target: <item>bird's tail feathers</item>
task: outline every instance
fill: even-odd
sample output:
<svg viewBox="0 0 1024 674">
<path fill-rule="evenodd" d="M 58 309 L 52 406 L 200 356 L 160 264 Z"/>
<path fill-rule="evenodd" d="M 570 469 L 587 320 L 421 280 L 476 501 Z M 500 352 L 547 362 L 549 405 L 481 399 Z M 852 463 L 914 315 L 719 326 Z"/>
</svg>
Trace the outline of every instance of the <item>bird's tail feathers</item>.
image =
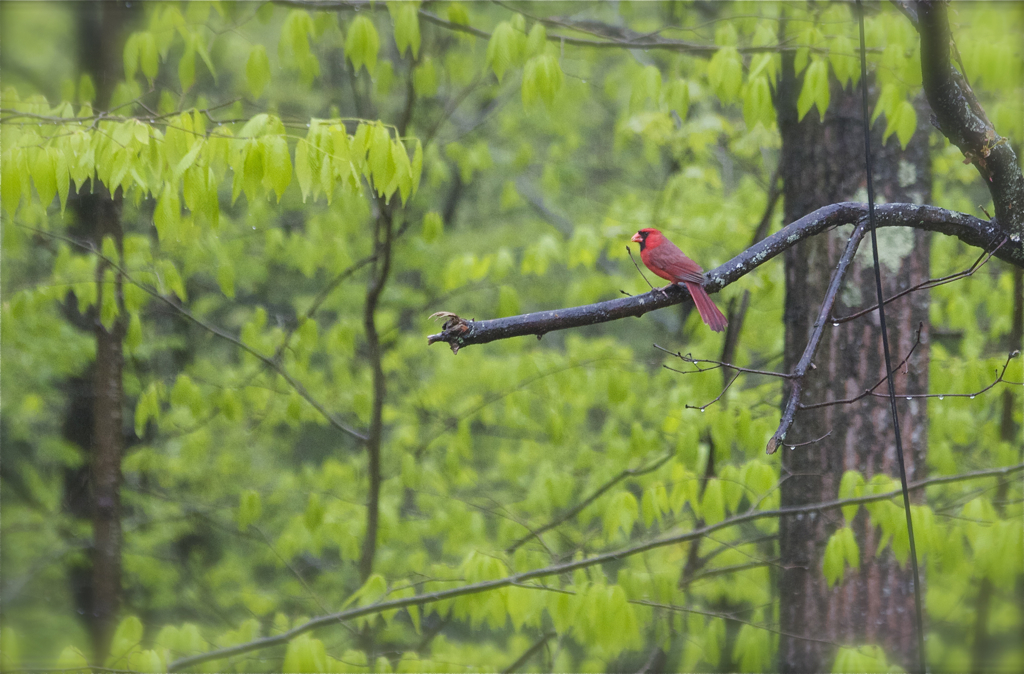
<svg viewBox="0 0 1024 674">
<path fill-rule="evenodd" d="M 727 319 L 718 308 L 701 285 L 694 283 L 686 282 L 685 284 L 704 323 L 712 330 L 716 332 L 722 332 L 728 323 Z"/>
</svg>

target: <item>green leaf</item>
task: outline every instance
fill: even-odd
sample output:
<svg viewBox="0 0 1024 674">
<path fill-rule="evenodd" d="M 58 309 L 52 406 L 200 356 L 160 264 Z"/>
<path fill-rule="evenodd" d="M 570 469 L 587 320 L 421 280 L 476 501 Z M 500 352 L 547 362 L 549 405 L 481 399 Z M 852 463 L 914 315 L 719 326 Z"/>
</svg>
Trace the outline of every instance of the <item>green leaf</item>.
<svg viewBox="0 0 1024 674">
<path fill-rule="evenodd" d="M 798 117 L 801 121 L 811 107 L 817 106 L 819 115 L 823 120 L 829 103 L 829 91 L 828 68 L 826 61 L 816 58 L 808 68 L 804 76 L 803 86 L 797 102 Z"/>
<path fill-rule="evenodd" d="M 319 170 L 319 186 L 324 190 L 328 205 L 332 204 L 333 195 L 335 187 L 334 180 L 335 172 L 334 174 L 332 157 L 325 153 L 322 160 Z"/>
<path fill-rule="evenodd" d="M 563 74 L 556 58 L 553 54 L 545 54 L 530 59 L 525 66 L 521 91 L 523 103 L 528 106 L 539 97 L 549 109 L 553 104 L 555 96 L 561 88 L 563 81 Z"/>
<path fill-rule="evenodd" d="M 11 218 L 15 217 L 21 200 L 22 192 L 22 178 L 27 172 L 25 168 L 25 152 L 20 148 L 12 148 L 4 152 L 0 162 L 0 200 L 3 208 Z"/>
<path fill-rule="evenodd" d="M 497 314 L 500 317 L 514 316 L 520 314 L 521 310 L 518 293 L 513 286 L 503 285 L 499 287 L 499 298 Z"/>
<path fill-rule="evenodd" d="M 769 465 L 759 460 L 755 460 L 747 463 L 743 468 L 741 476 L 741 480 L 746 487 L 750 490 L 752 502 L 766 495 L 776 484 L 777 482 L 773 468 Z"/>
<path fill-rule="evenodd" d="M 453 23 L 459 25 L 469 25 L 469 16 L 464 3 L 454 2 L 448 4 L 447 14 L 448 20 Z"/>
<path fill-rule="evenodd" d="M 81 651 L 73 646 L 68 645 L 62 650 L 54 666 L 58 669 L 68 672 L 68 674 L 77 674 L 77 670 L 81 670 L 83 674 L 90 671 L 87 659 Z M 5 661 L 5 669 L 12 666 Z"/>
<path fill-rule="evenodd" d="M 143 635 L 143 625 L 137 616 L 128 616 L 119 623 L 112 639 L 109 654 L 105 662 L 108 667 L 116 664 L 127 665 L 129 653 L 135 650 L 139 650 Z"/>
<path fill-rule="evenodd" d="M 135 351 L 142 344 L 143 338 L 141 321 L 137 313 L 132 313 L 130 317 L 128 328 L 125 339 L 125 343 L 129 350 Z"/>
<path fill-rule="evenodd" d="M 654 66 L 645 66 L 633 80 L 632 85 L 629 108 L 632 113 L 641 109 L 646 101 L 651 100 L 656 103 L 660 100 L 662 80 L 660 70 Z"/>
<path fill-rule="evenodd" d="M 51 204 L 56 194 L 57 189 L 55 160 L 56 155 L 47 148 L 43 148 L 36 151 L 30 167 L 32 177 L 41 205 L 45 208 Z"/>
<path fill-rule="evenodd" d="M 852 82 L 855 86 L 859 80 L 860 72 L 859 61 L 855 56 L 856 50 L 852 40 L 848 36 L 840 35 L 831 40 L 828 57 L 834 73 L 841 86 L 845 87 Z"/>
<path fill-rule="evenodd" d="M 280 136 L 270 136 L 264 138 L 264 182 L 269 184 L 275 192 L 279 203 L 285 190 L 291 182 L 292 164 L 287 144 L 284 138 Z"/>
<path fill-rule="evenodd" d="M 835 533 L 829 538 L 823 557 L 823 573 L 829 587 L 831 587 L 842 580 L 844 572 L 844 561 L 845 555 L 843 539 L 841 535 L 841 530 Z"/>
<path fill-rule="evenodd" d="M 439 239 L 443 234 L 443 221 L 441 215 L 435 211 L 431 211 L 423 216 L 422 233 L 422 237 L 426 243 L 431 243 Z"/>
<path fill-rule="evenodd" d="M 399 55 L 404 55 L 407 50 L 411 52 L 413 60 L 418 58 L 421 39 L 418 14 L 419 2 L 388 2 L 387 6 L 394 25 L 394 36 Z"/>
<path fill-rule="evenodd" d="M 371 20 L 366 15 L 360 15 L 353 20 L 349 27 L 345 43 L 345 55 L 350 61 L 355 71 L 364 66 L 371 77 L 375 70 L 380 46 L 378 33 Z"/>
<path fill-rule="evenodd" d="M 171 183 L 167 183 L 155 206 L 153 217 L 159 240 L 164 241 L 176 240 L 179 235 L 179 228 L 181 217 L 181 208 L 177 190 Z"/>
<path fill-rule="evenodd" d="M 890 83 L 883 86 L 882 91 L 877 101 L 871 117 L 871 122 L 873 125 L 880 115 L 885 113 L 888 119 L 904 99 L 903 91 L 895 84 Z"/>
<path fill-rule="evenodd" d="M 724 621 L 720 618 L 712 618 L 707 624 L 704 634 L 705 641 L 704 645 L 705 651 L 705 659 L 716 668 L 720 662 L 721 652 L 726 643 L 726 630 Z"/>
<path fill-rule="evenodd" d="M 84 72 L 79 79 L 78 90 L 78 102 L 83 104 L 92 102 L 95 100 L 96 92 L 95 85 L 91 76 Z"/>
<path fill-rule="evenodd" d="M 200 153 L 206 145 L 205 139 L 197 139 L 188 151 L 177 164 L 173 170 L 172 175 L 172 181 L 176 181 L 180 179 L 185 172 L 192 166 Z"/>
<path fill-rule="evenodd" d="M 716 477 L 708 480 L 706 485 L 701 503 L 701 509 L 704 519 L 707 524 L 715 524 L 721 521 L 725 518 L 725 501 L 721 482 Z"/>
<path fill-rule="evenodd" d="M 723 104 L 727 105 L 735 101 L 739 95 L 742 87 L 742 60 L 739 53 L 735 47 L 724 47 L 715 53 L 708 66 L 708 75 L 711 86 Z"/>
<path fill-rule="evenodd" d="M 125 73 L 125 79 L 131 81 L 135 76 L 138 71 L 140 55 L 139 33 L 132 33 L 126 41 L 123 51 L 123 57 Z"/>
<path fill-rule="evenodd" d="M 155 38 L 151 32 L 144 32 L 139 35 L 138 43 L 139 47 L 139 62 L 142 71 L 151 86 L 158 71 L 159 55 Z"/>
<path fill-rule="evenodd" d="M 65 153 L 53 148 L 48 148 L 48 152 L 52 153 L 54 161 L 54 169 L 56 189 L 59 198 L 62 216 L 65 210 L 70 188 L 69 182 L 70 178 L 69 173 L 69 169 Z"/>
<path fill-rule="evenodd" d="M 312 638 L 307 634 L 303 634 L 289 641 L 286 651 L 281 671 L 301 673 L 317 673 L 331 671 L 328 667 L 328 661 L 324 645 L 320 640 Z"/>
<path fill-rule="evenodd" d="M 241 492 L 237 519 L 239 531 L 246 531 L 250 525 L 258 522 L 261 516 L 262 508 L 261 498 L 259 493 L 251 488 Z"/>
<path fill-rule="evenodd" d="M 413 84 L 415 93 L 420 97 L 427 98 L 435 96 L 438 90 L 438 75 L 433 60 L 426 58 L 413 69 Z"/>
<path fill-rule="evenodd" d="M 521 61 L 523 51 L 520 47 L 521 38 L 526 37 L 516 31 L 509 22 L 501 22 L 495 28 L 489 40 L 486 52 L 486 65 L 491 68 L 500 83 L 507 70 L 518 65 Z"/>
<path fill-rule="evenodd" d="M 916 129 L 917 121 L 916 112 L 911 102 L 903 99 L 896 107 L 892 114 L 887 114 L 887 126 L 883 138 L 883 144 L 895 131 L 902 147 L 906 148 Z"/>
<path fill-rule="evenodd" d="M 324 507 L 320 499 L 319 495 L 315 493 L 311 493 L 308 498 L 307 506 L 304 517 L 304 521 L 306 528 L 312 532 L 319 528 L 323 521 L 324 513 Z"/>
<path fill-rule="evenodd" d="M 767 76 L 762 75 L 748 80 L 743 97 L 743 110 L 744 120 L 748 128 L 753 129 L 757 124 L 761 124 L 766 128 L 770 128 L 775 120 L 775 113 L 772 101 L 770 87 Z"/>
<path fill-rule="evenodd" d="M 187 92 L 194 85 L 196 77 L 195 72 L 196 50 L 191 41 L 190 41 L 181 58 L 178 65 L 178 76 L 182 91 Z"/>
<path fill-rule="evenodd" d="M 736 29 L 732 22 L 725 21 L 719 24 L 715 31 L 715 45 L 722 47 L 735 47 L 738 43 L 738 34 Z"/>
<path fill-rule="evenodd" d="M 689 97 L 689 83 L 683 79 L 675 79 L 663 88 L 665 101 L 670 111 L 675 111 L 681 119 L 685 120 L 688 113 L 690 100 Z"/>
<path fill-rule="evenodd" d="M 383 598 L 387 590 L 387 584 L 385 578 L 380 574 L 372 574 L 358 591 L 354 594 L 352 598 L 359 597 L 358 606 L 366 606 L 376 603 Z"/>
<path fill-rule="evenodd" d="M 264 46 L 258 43 L 250 52 L 246 65 L 246 82 L 250 93 L 253 98 L 259 98 L 270 81 L 271 77 L 269 57 Z"/>
<path fill-rule="evenodd" d="M 863 477 L 858 471 L 848 470 L 843 475 L 841 479 L 838 494 L 838 498 L 841 500 L 858 497 L 862 495 L 865 482 Z M 860 508 L 859 504 L 853 504 L 842 507 L 842 512 L 845 519 L 848 524 L 852 522 Z"/>
<path fill-rule="evenodd" d="M 525 57 L 530 58 L 542 54 L 546 48 L 547 38 L 546 30 L 543 24 L 538 22 L 534 24 L 527 37 L 525 51 Z"/>
<path fill-rule="evenodd" d="M 840 538 L 844 561 L 855 570 L 859 570 L 860 566 L 860 550 L 853 531 L 851 527 L 844 527 L 837 532 Z"/>
<path fill-rule="evenodd" d="M 201 417 L 204 407 L 204 403 L 200 389 L 191 379 L 187 374 L 182 373 L 177 377 L 174 385 L 171 390 L 170 399 L 172 405 L 179 407 L 187 407 L 190 411 L 193 417 L 197 419 Z"/>
<path fill-rule="evenodd" d="M 610 537 L 615 535 L 620 529 L 627 537 L 639 516 L 639 505 L 633 494 L 627 491 L 621 491 L 613 498 L 608 501 L 604 515 L 604 527 L 605 535 Z"/>
<path fill-rule="evenodd" d="M 216 277 L 218 286 L 226 297 L 234 299 L 235 295 L 235 271 L 233 263 L 223 259 L 218 262 L 217 266 Z"/>
<path fill-rule="evenodd" d="M 309 143 L 304 139 L 297 140 L 295 155 L 295 172 L 299 185 L 302 196 L 303 203 L 305 203 L 313 185 L 313 177 L 311 165 Z"/>
</svg>

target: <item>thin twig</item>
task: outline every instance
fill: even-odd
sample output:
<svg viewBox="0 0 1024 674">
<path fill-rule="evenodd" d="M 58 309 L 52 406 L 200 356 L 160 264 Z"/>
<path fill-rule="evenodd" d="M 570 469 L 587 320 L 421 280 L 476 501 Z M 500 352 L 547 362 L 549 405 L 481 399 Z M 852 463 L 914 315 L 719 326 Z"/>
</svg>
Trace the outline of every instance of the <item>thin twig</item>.
<svg viewBox="0 0 1024 674">
<path fill-rule="evenodd" d="M 652 291 L 656 289 L 655 288 L 646 277 L 643 272 L 637 264 L 632 254 L 631 247 L 627 245 L 626 249 L 632 262 L 637 270 L 651 289 Z"/>
<path fill-rule="evenodd" d="M 716 398 L 709 402 L 699 406 L 695 406 L 687 404 L 685 406 L 686 409 L 698 409 L 702 412 L 704 412 L 706 408 L 718 402 L 725 394 L 735 381 L 739 378 L 740 374 L 738 371 L 729 382 L 725 385 L 723 389 Z"/>
<path fill-rule="evenodd" d="M 689 353 L 684 355 L 677 351 L 676 352 L 670 351 L 653 343 L 654 348 L 676 357 L 685 362 L 693 364 L 697 369 L 690 371 L 677 370 L 664 365 L 665 368 L 681 374 L 692 374 L 716 370 L 722 368 L 727 368 L 742 373 L 770 376 L 784 378 L 793 378 L 796 376 L 791 373 L 782 373 L 741 367 L 730 363 L 711 359 L 703 359 L 693 358 Z M 716 367 L 702 368 L 698 365 L 702 363 L 706 363 L 714 365 Z"/>
<path fill-rule="evenodd" d="M 887 304 L 910 293 L 920 290 L 929 289 L 971 276 L 989 261 L 988 260 L 1010 239 L 1007 235 L 991 252 L 984 252 L 969 269 L 942 277 L 929 279 L 902 291 L 886 299 L 883 304 Z M 832 318 L 833 326 L 850 321 L 877 310 L 879 305 L 876 303 L 871 307 L 846 316 Z"/>
<path fill-rule="evenodd" d="M 786 445 L 788 447 L 791 449 L 803 446 L 814 444 L 823 440 L 831 435 L 832 431 L 830 429 L 827 433 L 820 437 L 815 439 L 799 443 Z"/>
</svg>

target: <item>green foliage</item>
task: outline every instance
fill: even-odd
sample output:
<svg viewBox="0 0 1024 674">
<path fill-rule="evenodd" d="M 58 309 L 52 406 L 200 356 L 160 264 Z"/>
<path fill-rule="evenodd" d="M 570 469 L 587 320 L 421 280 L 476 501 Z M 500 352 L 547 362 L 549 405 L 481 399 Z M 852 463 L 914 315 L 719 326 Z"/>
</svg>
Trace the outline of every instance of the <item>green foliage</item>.
<svg viewBox="0 0 1024 674">
<path fill-rule="evenodd" d="M 812 107 L 817 107 L 820 118 L 823 119 L 830 100 L 830 89 L 827 63 L 824 59 L 814 58 L 805 73 L 800 95 L 797 102 L 798 118 L 802 120 Z"/>
<path fill-rule="evenodd" d="M 852 529 L 848 527 L 844 527 L 835 532 L 829 539 L 823 557 L 823 567 L 825 578 L 830 586 L 842 581 L 844 573 L 844 564 L 848 565 L 855 570 L 860 569 L 860 551 Z"/>
<path fill-rule="evenodd" d="M 350 23 L 345 43 L 345 55 L 349 60 L 356 71 L 364 67 L 371 76 L 375 72 L 380 45 L 379 37 L 373 22 L 365 15 L 357 17 Z"/>
<path fill-rule="evenodd" d="M 3 568 L 24 588 L 4 597 L 3 669 L 41 665 L 75 670 L 94 660 L 69 580 L 84 568 L 91 523 L 70 510 L 65 480 L 88 466 L 88 453 L 63 434 L 71 388 L 94 361 L 94 330 L 76 327 L 76 310 L 108 326 L 125 317 L 124 409 L 135 435 L 123 456 L 125 602 L 108 665 L 121 670 L 166 671 L 173 659 L 288 631 L 313 615 L 436 591 L 627 547 L 779 504 L 780 466 L 762 451 L 778 420 L 778 382 L 746 377 L 724 395 L 717 372 L 679 376 L 680 362 L 650 349 L 651 342 L 718 359 L 722 343 L 692 316 L 671 311 L 533 340 L 508 340 L 451 354 L 423 343 L 434 310 L 483 319 L 582 304 L 648 290 L 622 248 L 638 227 L 657 226 L 707 269 L 739 252 L 764 214 L 778 139 L 773 101 L 782 65 L 777 43 L 791 44 L 803 80 L 797 112 L 828 111 L 830 76 L 846 87 L 859 82 L 855 25 L 848 7 L 787 5 L 784 36 L 776 7 L 758 4 L 752 17 L 710 23 L 686 6 L 594 4 L 593 20 L 651 35 L 671 19 L 714 52 L 594 49 L 556 40 L 566 30 L 489 5 L 392 3 L 326 11 L 276 6 L 145 3 L 121 49 L 124 80 L 109 82 L 79 73 L 64 39 L 75 17 L 67 6 L 49 6 L 33 59 L 5 60 L 0 198 L 3 214 L 2 409 L 5 447 Z M 368 662 L 361 636 L 331 625 L 250 657 L 206 663 L 204 671 L 437 671 L 511 664 L 548 630 L 560 644 L 530 662 L 536 670 L 638 669 L 655 644 L 682 670 L 769 670 L 776 658 L 773 575 L 751 562 L 777 558 L 778 520 L 763 518 L 682 544 L 660 547 L 576 572 L 361 618 L 349 626 L 395 657 Z M 982 579 L 994 584 L 991 631 L 1008 639 L 1021 624 L 1012 589 L 1023 572 L 1019 484 L 994 480 L 931 486 L 913 515 L 928 583 L 929 647 L 945 649 L 934 662 L 962 663 L 971 623 L 966 616 Z M 1009 273 L 995 261 L 969 280 L 932 289 L 931 391 L 978 392 L 1002 365 L 1013 291 Z M 1000 437 L 999 388 L 977 398 L 930 400 L 928 473 L 942 475 L 1019 462 L 1017 445 Z M 869 67 L 881 93 L 874 112 L 904 147 L 916 129 L 920 65 L 916 34 L 888 5 L 868 19 Z M 989 101 L 993 92 L 1019 87 L 1021 69 L 999 9 L 969 8 L 974 25 L 955 29 L 966 67 L 993 118 L 1020 143 L 1020 96 Z M 358 568 L 367 531 L 368 467 L 364 446 L 336 424 L 367 432 L 375 399 L 365 311 L 369 279 L 383 267 L 374 233 L 386 212 L 393 226 L 389 276 L 373 313 L 386 384 L 377 552 L 365 582 Z M 870 555 L 909 556 L 901 504 L 892 500 L 842 507 L 846 523 L 825 544 L 823 570 L 833 585 Z M 782 265 L 771 262 L 743 279 L 757 339 L 743 333 L 734 361 L 759 369 L 782 353 Z M 124 270 L 123 299 L 97 289 L 97 256 L 83 241 L 82 194 L 120 193 L 124 239 L 98 238 L 95 247 Z M 937 204 L 974 213 L 981 183 L 953 146 L 933 142 Z M 839 649 L 834 671 L 892 670 L 884 653 L 872 645 Z M 936 275 L 967 268 L 978 252 L 936 235 L 932 263 Z M 842 499 L 891 491 L 891 478 L 848 471 L 837 488 Z M 485 39 L 439 25 L 420 11 L 490 34 Z M 13 30 L 3 58 L 19 58 L 24 30 Z M 861 552 L 860 523 L 872 529 L 879 544 Z M 701 567 L 681 586 L 680 575 L 692 550 Z M 751 623 L 727 629 L 725 610 Z M 1005 377 L 1021 381 L 1020 358 Z"/>
</svg>

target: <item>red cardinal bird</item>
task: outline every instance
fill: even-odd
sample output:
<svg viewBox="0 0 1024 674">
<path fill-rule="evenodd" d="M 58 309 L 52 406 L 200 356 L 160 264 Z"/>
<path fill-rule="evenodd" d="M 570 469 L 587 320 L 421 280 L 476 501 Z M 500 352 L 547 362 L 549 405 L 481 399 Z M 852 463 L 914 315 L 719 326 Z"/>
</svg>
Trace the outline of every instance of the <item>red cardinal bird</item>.
<svg viewBox="0 0 1024 674">
<path fill-rule="evenodd" d="M 645 228 L 636 233 L 630 240 L 639 243 L 642 261 L 656 275 L 673 283 L 684 283 L 694 301 L 699 314 L 706 325 L 715 332 L 720 332 L 727 326 L 727 320 L 708 295 L 703 286 L 704 281 L 702 268 L 687 256 L 658 230 L 653 228 Z"/>
</svg>

